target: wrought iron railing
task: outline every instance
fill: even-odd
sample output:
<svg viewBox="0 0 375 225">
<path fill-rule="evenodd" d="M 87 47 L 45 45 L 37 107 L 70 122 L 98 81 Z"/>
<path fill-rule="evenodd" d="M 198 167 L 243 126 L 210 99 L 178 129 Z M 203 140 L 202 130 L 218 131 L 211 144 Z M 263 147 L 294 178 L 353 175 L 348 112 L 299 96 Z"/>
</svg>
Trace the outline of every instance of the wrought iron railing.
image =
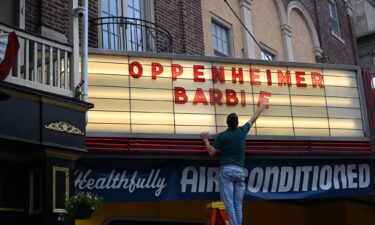
<svg viewBox="0 0 375 225">
<path fill-rule="evenodd" d="M 107 49 L 117 50 L 136 51 L 161 52 L 172 52 L 172 36 L 168 31 L 154 23 L 145 20 L 125 17 L 102 17 L 93 20 L 91 24 L 97 26 L 99 34 L 99 47 Z"/>
<path fill-rule="evenodd" d="M 8 33 L 14 31 L 16 32 L 20 46 L 15 64 L 14 64 L 10 73 L 5 81 L 28 87 L 66 96 L 75 97 L 72 88 L 73 75 L 70 71 L 72 48 L 71 46 L 63 44 L 35 35 L 1 24 L 0 25 L 0 33 Z"/>
</svg>

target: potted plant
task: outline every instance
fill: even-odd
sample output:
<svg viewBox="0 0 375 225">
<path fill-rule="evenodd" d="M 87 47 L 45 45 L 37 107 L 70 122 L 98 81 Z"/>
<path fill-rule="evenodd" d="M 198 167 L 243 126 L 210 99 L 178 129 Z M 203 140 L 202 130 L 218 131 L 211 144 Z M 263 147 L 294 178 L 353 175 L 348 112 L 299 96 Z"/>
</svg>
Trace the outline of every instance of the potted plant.
<svg viewBox="0 0 375 225">
<path fill-rule="evenodd" d="M 91 218 L 92 213 L 97 211 L 101 208 L 102 202 L 102 201 L 101 197 L 95 194 L 88 192 L 79 192 L 69 197 L 66 197 L 64 203 L 66 212 L 68 217 L 73 217 L 76 219 L 87 219 Z"/>
</svg>

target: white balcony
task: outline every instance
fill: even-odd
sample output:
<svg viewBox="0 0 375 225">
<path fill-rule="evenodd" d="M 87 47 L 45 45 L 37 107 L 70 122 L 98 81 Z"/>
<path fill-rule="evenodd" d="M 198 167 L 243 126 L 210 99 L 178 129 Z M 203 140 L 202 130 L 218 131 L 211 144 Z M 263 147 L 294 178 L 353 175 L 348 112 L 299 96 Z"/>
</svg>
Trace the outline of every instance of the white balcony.
<svg viewBox="0 0 375 225">
<path fill-rule="evenodd" d="M 0 24 L 0 33 L 15 31 L 18 36 L 20 47 L 14 64 L 10 73 L 5 81 L 11 83 L 55 94 L 62 95 L 69 97 L 74 97 L 74 75 L 72 71 L 76 71 L 73 68 L 74 65 L 72 55 L 73 47 L 65 44 L 63 44 L 35 35 Z"/>
</svg>

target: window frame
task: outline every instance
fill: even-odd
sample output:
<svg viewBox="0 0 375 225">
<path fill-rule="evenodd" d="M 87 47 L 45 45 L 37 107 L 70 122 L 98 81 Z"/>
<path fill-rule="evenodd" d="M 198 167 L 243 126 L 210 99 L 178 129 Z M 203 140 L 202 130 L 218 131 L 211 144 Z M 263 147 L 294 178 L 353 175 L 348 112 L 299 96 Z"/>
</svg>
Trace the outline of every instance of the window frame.
<svg viewBox="0 0 375 225">
<path fill-rule="evenodd" d="M 232 28 L 231 24 L 230 24 L 225 21 L 214 15 L 211 15 L 211 32 L 210 32 L 213 54 L 216 56 L 228 57 L 232 57 L 234 55 L 233 38 L 232 32 Z M 227 49 L 228 49 L 227 53 L 223 52 L 219 50 L 215 49 L 214 44 L 214 35 L 212 31 L 213 31 L 213 25 L 217 25 L 216 26 L 221 28 L 226 31 L 227 37 Z"/>
<path fill-rule="evenodd" d="M 340 40 L 342 41 L 342 36 L 341 32 L 340 21 L 337 6 L 337 4 L 335 0 L 328 0 L 328 8 L 329 12 L 330 24 L 331 33 Z M 332 14 L 332 10 L 334 10 L 334 15 L 335 13 L 336 17 L 335 19 Z M 337 25 L 336 29 L 333 29 L 333 26 Z"/>
<path fill-rule="evenodd" d="M 116 48 L 113 49 L 109 46 L 112 46 L 111 41 L 108 41 L 108 46 L 106 49 L 103 45 L 104 34 L 103 33 L 104 31 L 101 26 L 100 28 L 99 26 L 98 31 L 98 46 L 105 49 L 111 50 L 115 50 Z M 104 17 L 103 12 L 102 6 L 103 0 L 99 0 L 101 1 L 98 1 L 98 17 Z M 116 13 L 117 15 L 115 16 L 121 16 L 119 13 L 119 8 L 122 8 L 121 3 L 122 0 L 116 0 L 117 2 Z M 121 13 L 124 10 L 120 10 Z M 120 35 L 120 34 L 118 34 L 118 38 Z M 111 26 L 109 25 L 108 25 L 109 27 Z M 120 33 L 120 31 L 118 32 Z"/>
<path fill-rule="evenodd" d="M 53 166 L 52 169 L 52 183 L 53 187 L 52 194 L 52 204 L 53 212 L 56 213 L 64 213 L 67 211 L 63 208 L 58 208 L 56 204 L 57 204 L 57 185 L 58 185 L 56 180 L 57 176 L 57 172 L 61 172 L 65 174 L 65 191 L 66 196 L 63 197 L 69 197 L 70 195 L 70 191 L 69 186 L 70 188 L 69 173 L 69 168 L 65 167 Z"/>
<path fill-rule="evenodd" d="M 155 22 L 154 9 L 154 0 L 140 0 L 140 19 L 145 20 L 147 20 L 151 22 Z M 115 48 L 104 48 L 103 43 L 103 31 L 101 26 L 99 26 L 97 30 L 98 34 L 98 48 L 102 48 L 108 50 L 129 50 L 128 43 L 123 43 L 124 41 L 122 36 L 121 33 L 123 33 L 124 26 L 120 26 L 118 38 L 119 38 L 119 45 Z M 127 17 L 128 17 L 128 1 L 130 0 L 117 0 L 117 16 L 122 17 L 120 16 Z M 102 2 L 105 0 L 99 0 L 98 3 L 98 18 L 99 18 L 103 17 L 102 12 Z M 145 51 L 146 47 L 146 43 L 144 41 L 141 51 Z M 146 34 L 142 31 L 141 35 L 143 40 L 146 38 Z"/>
</svg>

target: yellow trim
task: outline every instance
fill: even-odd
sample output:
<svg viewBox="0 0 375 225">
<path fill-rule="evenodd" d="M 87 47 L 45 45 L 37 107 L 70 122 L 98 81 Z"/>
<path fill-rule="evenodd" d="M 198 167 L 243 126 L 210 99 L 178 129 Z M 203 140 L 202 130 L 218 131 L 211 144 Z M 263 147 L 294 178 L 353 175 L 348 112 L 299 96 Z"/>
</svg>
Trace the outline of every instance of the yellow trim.
<svg viewBox="0 0 375 225">
<path fill-rule="evenodd" d="M 53 181 L 52 179 L 53 187 L 53 195 L 52 204 L 53 212 L 57 213 L 61 213 L 66 212 L 66 210 L 62 208 L 56 208 L 56 172 L 64 172 L 65 174 L 65 190 L 66 196 L 69 196 L 69 168 L 64 167 L 60 167 L 54 166 L 53 169 Z"/>
<path fill-rule="evenodd" d="M 13 90 L 6 88 L 1 88 L 1 90 L 5 92 L 7 94 L 11 96 L 27 99 L 35 102 L 40 102 L 40 98 L 33 94 L 30 94 L 26 92 L 22 92 L 14 90 Z"/>
<path fill-rule="evenodd" d="M 220 201 L 221 202 L 211 202 L 207 204 L 207 208 L 214 208 L 221 209 L 225 209 L 224 203 Z"/>
<path fill-rule="evenodd" d="M 59 106 L 68 109 L 76 110 L 77 111 L 86 112 L 87 110 L 87 108 L 82 106 L 71 103 L 62 102 L 64 101 L 62 100 L 57 100 L 46 97 L 43 97 L 42 99 L 43 103 L 45 103 L 50 105 Z"/>
</svg>

